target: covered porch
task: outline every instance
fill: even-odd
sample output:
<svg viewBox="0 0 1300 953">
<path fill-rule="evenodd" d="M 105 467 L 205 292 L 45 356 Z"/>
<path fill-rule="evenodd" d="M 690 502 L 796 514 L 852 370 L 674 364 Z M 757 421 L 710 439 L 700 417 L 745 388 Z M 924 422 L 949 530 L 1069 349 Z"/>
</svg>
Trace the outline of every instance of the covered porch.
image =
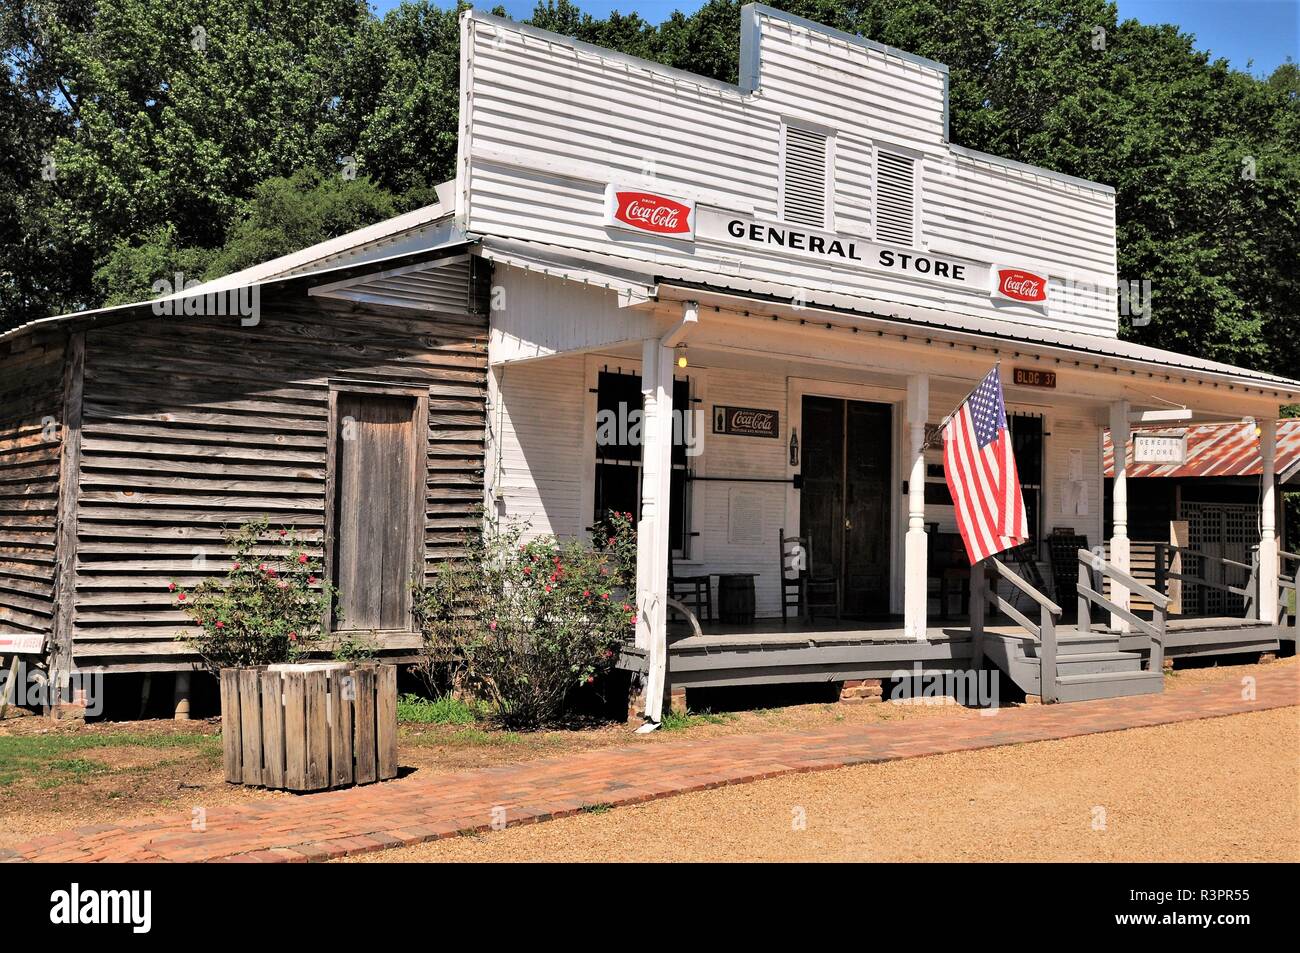
<svg viewBox="0 0 1300 953">
<path fill-rule="evenodd" d="M 1132 577 L 1123 467 L 1115 479 L 1111 538 L 1103 538 L 1102 434 L 1166 420 L 1258 419 L 1264 459 L 1279 405 L 1294 394 L 1289 381 L 1245 379 L 1246 372 L 1104 338 L 938 318 L 933 310 L 892 306 L 889 317 L 856 306 L 808 305 L 755 288 L 715 287 L 696 275 L 629 274 L 599 260 L 499 247 L 493 254 L 511 307 L 494 325 L 490 383 L 493 403 L 488 503 L 499 518 L 528 517 L 536 532 L 584 536 L 604 508 L 638 513 L 637 631 L 623 664 L 647 679 L 646 712 L 656 719 L 665 694 L 675 688 L 888 678 L 901 669 L 960 671 L 988 663 L 1011 669 L 1033 667 L 1045 701 L 1097 696 L 1074 686 L 1122 671 L 1145 676 L 1108 680 L 1151 691 L 1167 655 L 1229 645 L 1254 652 L 1276 648 L 1283 635 L 1276 526 L 1261 519 L 1257 595 L 1246 618 L 1193 622 L 1170 617 L 1168 594 Z M 1008 414 L 1017 433 L 1017 454 L 1036 544 L 973 575 L 953 557 L 956 528 L 934 429 L 996 361 L 1002 364 Z M 785 605 L 788 583 L 802 572 L 834 578 L 839 592 L 809 620 L 806 607 Z M 611 451 L 598 434 L 603 422 L 623 425 L 611 380 L 639 402 L 635 438 Z M 742 621 L 722 622 L 720 579 L 738 576 L 752 579 L 752 613 Z M 787 561 L 783 538 L 806 548 L 801 568 Z M 1082 627 L 1077 623 L 1080 588 L 1092 593 Z M 559 332 L 552 316 L 559 310 L 573 317 Z"/>
</svg>

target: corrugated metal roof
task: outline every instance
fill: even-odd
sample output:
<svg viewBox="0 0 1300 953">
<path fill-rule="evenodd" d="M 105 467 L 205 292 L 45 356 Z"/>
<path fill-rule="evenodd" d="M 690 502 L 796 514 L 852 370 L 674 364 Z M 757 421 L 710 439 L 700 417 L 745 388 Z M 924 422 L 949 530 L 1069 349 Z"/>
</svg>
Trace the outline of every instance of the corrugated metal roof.
<svg viewBox="0 0 1300 953">
<path fill-rule="evenodd" d="M 590 281 L 594 275 L 607 275 L 621 283 L 639 283 L 649 288 L 668 285 L 742 295 L 778 303 L 798 303 L 803 311 L 818 309 L 835 311 L 867 320 L 958 332 L 1014 343 L 1037 344 L 1095 358 L 1115 359 L 1148 371 L 1153 363 L 1193 378 L 1222 377 L 1241 385 L 1273 389 L 1291 396 L 1300 396 L 1300 381 L 1113 338 L 908 306 L 880 299 L 846 295 L 809 288 L 800 288 L 723 274 L 522 240 L 483 236 L 480 243 L 486 257 L 508 260 L 574 280 Z"/>
<path fill-rule="evenodd" d="M 1260 476 L 1263 470 L 1259 444 L 1253 423 L 1233 422 L 1178 428 L 1136 428 L 1134 433 L 1187 434 L 1187 462 L 1180 464 L 1130 464 L 1127 472 L 1130 477 L 1167 477 L 1171 478 Z M 1284 482 L 1300 473 L 1300 418 L 1278 421 L 1275 471 Z M 1103 460 L 1106 476 L 1114 477 L 1114 450 L 1107 430 L 1104 441 Z"/>
</svg>

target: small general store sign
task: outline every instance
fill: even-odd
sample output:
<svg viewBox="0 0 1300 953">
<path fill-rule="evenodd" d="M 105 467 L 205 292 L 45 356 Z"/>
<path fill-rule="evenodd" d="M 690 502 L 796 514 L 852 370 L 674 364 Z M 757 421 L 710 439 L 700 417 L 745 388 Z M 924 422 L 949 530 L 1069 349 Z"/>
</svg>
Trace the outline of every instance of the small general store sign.
<svg viewBox="0 0 1300 953">
<path fill-rule="evenodd" d="M 713 409 L 713 430 L 714 434 L 774 438 L 779 438 L 779 413 L 775 410 L 771 410 L 715 405 Z"/>
<path fill-rule="evenodd" d="M 1187 454 L 1187 434 L 1183 433 L 1171 435 L 1139 434 L 1134 435 L 1134 461 L 1138 463 L 1161 464 L 1181 464 L 1186 462 Z"/>
</svg>

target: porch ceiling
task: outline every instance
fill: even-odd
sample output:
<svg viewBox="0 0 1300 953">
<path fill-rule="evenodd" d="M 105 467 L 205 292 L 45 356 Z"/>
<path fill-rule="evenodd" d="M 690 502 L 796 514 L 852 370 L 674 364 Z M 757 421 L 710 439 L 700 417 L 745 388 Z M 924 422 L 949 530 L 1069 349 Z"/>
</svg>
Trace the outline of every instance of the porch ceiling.
<svg viewBox="0 0 1300 953">
<path fill-rule="evenodd" d="M 1117 339 L 905 305 L 882 300 L 845 295 L 818 289 L 803 289 L 729 275 L 527 241 L 484 236 L 479 250 L 483 256 L 567 280 L 611 288 L 620 292 L 620 304 L 645 307 L 664 302 L 691 300 L 740 312 L 760 313 L 900 335 L 923 334 L 938 340 L 990 350 L 1030 347 L 1037 353 L 1133 375 L 1156 372 L 1174 382 L 1193 383 L 1204 381 L 1244 394 L 1274 399 L 1280 403 L 1300 400 L 1299 381 Z"/>
</svg>

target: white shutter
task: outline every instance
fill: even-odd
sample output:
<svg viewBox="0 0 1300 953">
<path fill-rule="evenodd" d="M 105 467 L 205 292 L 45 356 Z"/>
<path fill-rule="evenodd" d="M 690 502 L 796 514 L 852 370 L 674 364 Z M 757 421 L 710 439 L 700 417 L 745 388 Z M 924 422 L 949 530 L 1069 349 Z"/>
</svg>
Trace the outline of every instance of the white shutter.
<svg viewBox="0 0 1300 953">
<path fill-rule="evenodd" d="M 915 245 L 915 215 L 916 201 L 915 174 L 916 162 L 910 157 L 878 150 L 876 156 L 875 232 L 877 241 L 910 247 Z"/>
<path fill-rule="evenodd" d="M 782 203 L 781 218 L 786 221 L 823 229 L 828 227 L 827 214 L 830 201 L 828 184 L 830 180 L 828 136 L 822 133 L 787 125 L 784 130 L 784 149 L 782 159 Z"/>
</svg>

